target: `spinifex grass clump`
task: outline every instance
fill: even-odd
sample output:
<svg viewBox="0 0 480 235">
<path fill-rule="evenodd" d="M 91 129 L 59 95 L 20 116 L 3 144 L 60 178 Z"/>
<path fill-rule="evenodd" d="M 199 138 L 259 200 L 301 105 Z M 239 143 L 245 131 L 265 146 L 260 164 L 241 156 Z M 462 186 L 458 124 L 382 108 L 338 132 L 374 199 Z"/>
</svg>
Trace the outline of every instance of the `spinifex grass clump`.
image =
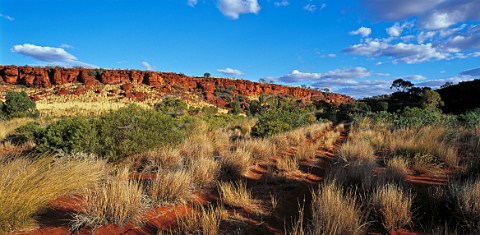
<svg viewBox="0 0 480 235">
<path fill-rule="evenodd" d="M 69 193 L 93 187 L 105 174 L 105 163 L 94 158 L 86 157 L 73 157 L 61 159 L 56 159 L 49 157 L 44 157 L 33 160 L 24 158 L 17 158 L 13 160 L 2 160 L 0 163 L 0 233 L 22 228 L 28 226 L 34 225 L 35 221 L 34 217 L 46 209 L 53 200 Z"/>
</svg>

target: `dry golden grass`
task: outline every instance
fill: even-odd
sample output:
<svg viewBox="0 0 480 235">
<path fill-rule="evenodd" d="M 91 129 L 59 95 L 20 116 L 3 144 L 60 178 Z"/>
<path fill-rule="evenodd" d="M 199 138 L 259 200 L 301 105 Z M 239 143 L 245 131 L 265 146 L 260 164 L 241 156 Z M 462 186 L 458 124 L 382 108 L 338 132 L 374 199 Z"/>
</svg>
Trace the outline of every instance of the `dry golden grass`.
<svg viewBox="0 0 480 235">
<path fill-rule="evenodd" d="M 403 180 L 405 176 L 409 173 L 409 164 L 406 160 L 401 158 L 395 157 L 396 158 L 389 159 L 386 164 L 386 176 L 399 182 Z"/>
<path fill-rule="evenodd" d="M 313 143 L 311 144 L 303 145 L 299 147 L 298 148 L 296 151 L 294 155 L 296 159 L 301 160 L 307 160 L 315 157 L 318 147 L 319 146 Z"/>
<path fill-rule="evenodd" d="M 223 213 L 223 207 L 214 207 L 210 205 L 205 208 L 200 206 L 196 206 L 187 217 L 182 218 L 178 218 L 178 231 L 174 232 L 181 234 L 194 234 L 211 235 L 215 235 L 219 234 L 220 221 L 222 221 Z"/>
<path fill-rule="evenodd" d="M 213 157 L 214 155 L 214 147 L 211 139 L 205 134 L 200 134 L 198 135 L 192 136 L 186 139 L 180 148 L 180 152 L 181 156 L 187 159 L 191 159 L 192 160 L 202 158 Z"/>
<path fill-rule="evenodd" d="M 72 230 L 77 230 L 83 227 L 89 227 L 95 229 L 99 226 L 112 223 L 118 226 L 122 226 L 128 222 L 138 223 L 145 208 L 143 201 L 143 192 L 141 184 L 133 180 L 128 180 L 128 170 L 124 169 L 117 174 L 116 176 L 109 178 L 92 189 L 88 189 L 83 193 L 85 204 L 81 211 L 75 214 L 74 215 L 71 224 Z"/>
<path fill-rule="evenodd" d="M 154 150 L 149 151 L 141 155 L 143 157 L 148 160 L 148 161 L 151 166 L 157 166 L 161 169 L 177 169 L 182 167 L 183 163 L 183 158 L 181 157 L 179 149 L 168 147 L 164 147 L 166 148 L 162 148 Z"/>
<path fill-rule="evenodd" d="M 257 201 L 252 198 L 252 193 L 246 188 L 246 183 L 242 181 L 236 182 L 218 182 L 218 190 L 222 204 L 246 209 L 253 210 L 253 211 L 258 210 L 259 206 Z"/>
<path fill-rule="evenodd" d="M 393 131 L 387 137 L 386 135 L 387 146 L 391 152 L 395 155 L 407 158 L 410 160 L 414 160 L 415 156 L 423 156 L 430 155 L 434 157 L 435 162 L 442 162 L 449 166 L 457 166 L 459 161 L 456 149 L 448 144 L 448 142 L 444 140 L 445 132 L 445 128 L 437 126 L 427 126 L 419 129 L 401 129 Z"/>
<path fill-rule="evenodd" d="M 248 139 L 250 140 L 241 141 L 237 143 L 237 147 L 242 147 L 252 152 L 252 156 L 254 160 L 260 160 L 258 161 L 266 160 L 275 155 L 277 151 L 276 152 L 277 148 L 276 145 L 269 139 Z"/>
<path fill-rule="evenodd" d="M 215 130 L 210 133 L 214 150 L 214 155 L 217 156 L 223 156 L 227 154 L 230 150 L 231 146 L 230 135 L 226 130 L 222 129 L 218 129 L 216 130 Z"/>
<path fill-rule="evenodd" d="M 373 149 L 371 145 L 366 141 L 362 139 L 352 139 L 342 145 L 338 151 L 337 155 L 340 160 L 345 164 L 372 164 L 376 161 L 376 157 Z"/>
<path fill-rule="evenodd" d="M 77 158 L 73 157 L 69 158 L 57 159 L 45 157 L 34 160 L 19 157 L 11 160 L 4 159 L 0 161 L 0 233 L 31 226 L 35 224 L 34 216 L 46 209 L 53 200 L 64 195 L 91 187 L 103 177 L 105 173 L 105 162 L 92 158 Z"/>
<path fill-rule="evenodd" d="M 191 172 L 192 180 L 194 184 L 196 189 L 206 189 L 204 190 L 210 189 L 215 186 L 215 183 L 219 175 L 220 171 L 220 165 L 217 161 L 212 158 L 200 158 L 190 162 L 188 166 L 189 171 Z"/>
<path fill-rule="evenodd" d="M 338 130 L 333 130 L 325 133 L 322 137 L 322 138 L 321 142 L 323 143 L 323 147 L 327 149 L 331 149 L 333 148 L 335 143 L 338 139 L 340 136 L 340 132 L 336 131 Z"/>
<path fill-rule="evenodd" d="M 16 129 L 24 125 L 29 122 L 33 121 L 33 119 L 31 118 L 13 118 L 15 119 L 7 120 L 0 120 L 0 141 L 4 139 L 8 136 L 14 133 Z"/>
<path fill-rule="evenodd" d="M 183 202 L 190 197 L 191 193 L 191 189 L 193 188 L 192 182 L 192 178 L 190 172 L 182 169 L 183 170 L 168 171 L 157 173 L 156 177 L 153 181 L 149 188 L 149 194 L 153 202 L 158 205 L 162 205 L 170 203 Z"/>
<path fill-rule="evenodd" d="M 335 181 L 339 185 L 341 185 L 347 188 L 350 187 L 355 187 L 359 188 L 363 192 L 368 192 L 374 187 L 377 179 L 373 176 L 372 171 L 375 165 L 367 164 L 354 164 L 345 166 L 340 164 L 335 164 L 335 165 L 327 169 L 326 176 L 327 181 Z"/>
<path fill-rule="evenodd" d="M 282 170 L 280 171 L 285 171 L 289 172 L 298 170 L 299 168 L 299 164 L 298 159 L 292 156 L 284 155 L 280 156 L 276 159 L 276 165 L 277 169 Z"/>
<path fill-rule="evenodd" d="M 335 184 L 335 182 L 325 183 L 321 184 L 319 190 L 312 193 L 312 234 L 363 234 L 364 230 L 364 217 L 356 198 L 357 197 L 355 193 L 351 192 L 344 193 L 342 189 Z"/>
<path fill-rule="evenodd" d="M 251 165 L 252 157 L 252 153 L 245 148 L 239 147 L 234 151 L 220 158 L 220 162 L 222 171 L 227 177 L 234 177 L 232 178 L 238 177 L 242 175 L 248 171 Z"/>
<path fill-rule="evenodd" d="M 394 231 L 407 225 L 411 222 L 412 218 L 412 211 L 411 213 L 412 201 L 413 199 L 410 193 L 406 193 L 402 188 L 393 184 L 387 184 L 378 187 L 373 193 L 372 200 L 372 205 L 376 212 L 380 214 L 382 223 L 385 229 L 389 231 Z"/>
<path fill-rule="evenodd" d="M 478 178 L 475 180 L 469 180 L 463 183 L 457 182 L 453 182 L 449 184 L 449 188 L 454 204 L 455 212 L 465 229 L 473 234 L 476 234 L 480 232 L 480 179 Z"/>
</svg>

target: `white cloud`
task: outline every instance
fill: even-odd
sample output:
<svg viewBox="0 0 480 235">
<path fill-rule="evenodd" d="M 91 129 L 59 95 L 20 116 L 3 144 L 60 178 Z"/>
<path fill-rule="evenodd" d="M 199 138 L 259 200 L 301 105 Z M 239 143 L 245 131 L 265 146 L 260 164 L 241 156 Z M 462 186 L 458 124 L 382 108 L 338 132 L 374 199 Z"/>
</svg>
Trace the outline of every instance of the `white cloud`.
<svg viewBox="0 0 480 235">
<path fill-rule="evenodd" d="M 363 7 L 364 7 L 370 12 L 372 16 L 378 20 L 387 20 L 391 21 L 404 20 L 408 19 L 412 17 L 417 17 L 420 23 L 424 28 L 431 29 L 444 29 L 462 22 L 473 21 L 480 21 L 480 5 L 477 0 L 362 0 L 361 2 Z"/>
<path fill-rule="evenodd" d="M 410 76 L 404 76 L 394 78 L 396 79 L 400 79 L 408 81 L 415 80 L 426 80 L 427 78 L 425 76 L 421 75 L 412 75 Z"/>
<path fill-rule="evenodd" d="M 320 7 L 320 10 L 322 10 L 326 8 L 327 6 L 327 4 L 326 3 L 322 3 Z"/>
<path fill-rule="evenodd" d="M 86 67 L 97 67 L 97 66 L 79 61 L 75 56 L 69 53 L 62 48 L 47 47 L 39 46 L 31 44 L 24 44 L 22 45 L 17 45 L 13 46 L 12 51 L 16 53 L 31 57 L 35 59 L 40 61 L 45 62 L 49 65 L 55 65 L 71 67 L 73 66 Z"/>
<path fill-rule="evenodd" d="M 352 31 L 348 34 L 353 35 L 361 35 L 363 37 L 368 37 L 372 32 L 373 31 L 369 28 L 365 27 L 360 27 L 360 28 L 354 31 Z"/>
<path fill-rule="evenodd" d="M 0 13 L 0 17 L 2 17 L 7 20 L 9 21 L 13 21 L 16 20 L 12 17 L 11 16 Z"/>
<path fill-rule="evenodd" d="M 58 47 L 65 49 L 70 49 L 74 47 L 68 44 L 62 44 Z"/>
<path fill-rule="evenodd" d="M 448 78 L 431 80 L 425 81 L 418 83 L 414 84 L 418 87 L 430 87 L 434 89 L 438 89 L 447 82 L 451 82 L 455 84 L 456 84 L 463 81 L 470 81 L 475 79 L 471 76 L 465 75 L 460 75 L 462 76 L 457 76 Z"/>
<path fill-rule="evenodd" d="M 290 74 L 274 79 L 286 83 L 305 82 L 314 82 L 318 83 L 319 81 L 323 81 L 333 83 L 356 83 L 350 79 L 369 77 L 372 73 L 365 68 L 361 67 L 357 67 L 355 68 L 350 68 L 333 70 L 325 73 L 316 73 L 302 72 L 298 70 L 293 70 Z"/>
<path fill-rule="evenodd" d="M 259 4 L 257 0 L 218 0 L 217 2 L 217 6 L 220 11 L 226 16 L 232 19 L 238 19 L 240 14 L 246 14 L 250 13 L 257 14 L 260 10 L 261 9 Z"/>
<path fill-rule="evenodd" d="M 401 34 L 403 30 L 403 28 L 397 23 L 396 23 L 391 27 L 386 29 L 387 33 L 392 37 L 399 37 Z"/>
<path fill-rule="evenodd" d="M 376 40 L 372 40 L 364 43 L 358 44 L 350 47 L 344 50 L 344 52 L 371 57 L 386 57 L 393 58 L 393 63 L 403 62 L 409 64 L 415 64 L 436 59 L 437 60 L 445 59 L 449 58 L 450 53 L 442 51 L 435 47 L 431 43 L 423 44 L 401 43 L 391 44 L 386 41 Z"/>
<path fill-rule="evenodd" d="M 221 73 L 227 76 L 240 76 L 244 74 L 242 71 L 235 69 L 230 68 L 227 68 L 223 69 L 218 69 L 217 72 Z"/>
<path fill-rule="evenodd" d="M 284 0 L 280 1 L 274 2 L 274 5 L 277 7 L 284 6 L 288 6 L 290 4 L 288 0 Z"/>
<path fill-rule="evenodd" d="M 308 11 L 313 12 L 317 9 L 317 6 L 313 4 L 309 4 L 311 3 L 308 4 L 304 6 L 304 10 Z"/>
<path fill-rule="evenodd" d="M 199 0 L 187 0 L 187 5 L 190 5 L 188 6 L 193 7 L 197 5 L 198 1 Z"/>
<path fill-rule="evenodd" d="M 150 65 L 147 61 L 142 61 L 141 64 L 144 69 L 148 71 L 153 71 L 154 69 L 154 67 Z"/>
<path fill-rule="evenodd" d="M 337 55 L 333 53 L 329 53 L 331 54 L 321 55 L 318 56 L 321 58 L 333 58 L 337 57 Z"/>
</svg>

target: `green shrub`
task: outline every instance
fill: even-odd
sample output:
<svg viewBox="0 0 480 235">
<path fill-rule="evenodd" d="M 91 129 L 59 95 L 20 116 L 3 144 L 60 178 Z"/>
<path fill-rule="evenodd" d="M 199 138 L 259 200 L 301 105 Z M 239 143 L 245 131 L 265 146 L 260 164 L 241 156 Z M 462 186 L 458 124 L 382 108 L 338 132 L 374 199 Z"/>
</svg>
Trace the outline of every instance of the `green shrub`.
<svg viewBox="0 0 480 235">
<path fill-rule="evenodd" d="M 10 118 L 19 117 L 36 117 L 40 114 L 36 108 L 35 101 L 29 98 L 28 94 L 24 91 L 20 92 L 16 92 L 8 91 L 6 94 L 6 101 L 0 106 L 3 110 L 1 115 L 6 116 Z"/>
<path fill-rule="evenodd" d="M 479 125 L 480 125 L 480 108 L 478 108 L 478 109 L 458 115 L 458 117 L 457 118 L 460 123 L 468 127 L 469 128 L 474 128 Z"/>
<path fill-rule="evenodd" d="M 20 127 L 15 130 L 17 137 L 18 141 L 20 142 L 35 141 L 35 140 L 38 136 L 42 135 L 45 130 L 38 122 L 30 122 Z"/>
<path fill-rule="evenodd" d="M 181 99 L 170 97 L 166 97 L 163 101 L 156 104 L 155 105 L 155 110 L 172 116 L 178 116 L 183 115 L 187 112 L 188 108 L 188 107 L 185 101 Z"/>
<path fill-rule="evenodd" d="M 41 152 L 45 152 L 61 150 L 67 153 L 82 152 L 94 153 L 107 158 L 111 161 L 115 161 L 129 155 L 145 151 L 163 145 L 175 145 L 182 142 L 187 132 L 193 129 L 192 119 L 185 118 L 179 119 L 151 110 L 143 109 L 137 106 L 132 105 L 108 114 L 95 118 L 78 117 L 63 119 L 50 125 L 43 133 L 36 138 L 37 150 Z"/>
<path fill-rule="evenodd" d="M 76 117 L 74 118 L 70 118 L 62 119 L 46 128 L 46 130 L 41 134 L 37 133 L 36 141 L 37 145 L 36 150 L 43 152 L 55 152 L 62 151 L 66 153 L 75 153 L 80 152 L 97 153 L 100 148 L 99 143 L 99 137 L 94 122 L 90 119 L 82 117 Z"/>
</svg>

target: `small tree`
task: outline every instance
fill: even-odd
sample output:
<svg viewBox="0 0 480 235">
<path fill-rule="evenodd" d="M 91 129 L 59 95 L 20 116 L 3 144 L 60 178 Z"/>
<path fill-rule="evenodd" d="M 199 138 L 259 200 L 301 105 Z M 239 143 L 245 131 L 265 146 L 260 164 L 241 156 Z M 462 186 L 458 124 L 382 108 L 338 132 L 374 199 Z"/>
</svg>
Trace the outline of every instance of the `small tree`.
<svg viewBox="0 0 480 235">
<path fill-rule="evenodd" d="M 423 93 L 420 95 L 421 99 L 421 107 L 426 110 L 440 112 L 439 108 L 443 106 L 444 104 L 439 93 L 433 90 L 429 89 L 424 89 Z"/>
<path fill-rule="evenodd" d="M 394 88 L 398 91 L 405 92 L 407 91 L 415 85 L 409 81 L 406 81 L 402 79 L 396 79 L 392 84 L 390 88 L 390 89 Z"/>
<path fill-rule="evenodd" d="M 446 88 L 454 85 L 453 82 L 446 82 L 445 84 L 440 87 L 440 88 L 444 89 L 442 88 Z"/>
<path fill-rule="evenodd" d="M 35 117 L 40 114 L 36 108 L 36 104 L 34 100 L 30 99 L 28 95 L 25 91 L 19 92 L 13 92 L 9 91 L 6 95 L 6 99 L 5 103 L 1 104 L 0 105 L 3 111 L 3 115 L 9 118 L 20 117 Z"/>
<path fill-rule="evenodd" d="M 211 74 L 207 72 L 205 73 L 204 74 L 204 78 L 208 79 L 209 78 L 211 77 Z"/>
</svg>

